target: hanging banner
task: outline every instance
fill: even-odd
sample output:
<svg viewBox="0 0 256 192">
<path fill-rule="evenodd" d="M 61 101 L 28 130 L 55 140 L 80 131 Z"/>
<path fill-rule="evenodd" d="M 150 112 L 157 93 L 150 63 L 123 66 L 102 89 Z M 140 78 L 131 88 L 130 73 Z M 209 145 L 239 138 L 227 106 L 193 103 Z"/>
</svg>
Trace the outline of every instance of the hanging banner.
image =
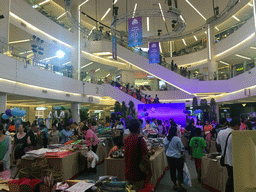
<svg viewBox="0 0 256 192">
<path fill-rule="evenodd" d="M 149 43 L 149 62 L 150 64 L 155 63 L 160 63 L 160 57 L 159 46 L 159 42 L 151 42 L 153 43 Z"/>
<path fill-rule="evenodd" d="M 112 39 L 112 51 L 113 59 L 117 60 L 117 40 L 115 36 L 113 34 Z"/>
<path fill-rule="evenodd" d="M 129 47 L 131 47 L 141 45 L 143 44 L 142 29 L 142 18 L 141 16 L 139 17 L 128 19 L 128 23 L 129 39 Z"/>
</svg>

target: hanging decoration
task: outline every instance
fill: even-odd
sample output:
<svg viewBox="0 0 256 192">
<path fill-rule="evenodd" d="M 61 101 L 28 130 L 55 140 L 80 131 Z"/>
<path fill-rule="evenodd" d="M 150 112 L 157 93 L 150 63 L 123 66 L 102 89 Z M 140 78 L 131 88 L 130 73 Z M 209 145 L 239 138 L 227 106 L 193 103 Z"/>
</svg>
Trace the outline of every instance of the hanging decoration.
<svg viewBox="0 0 256 192">
<path fill-rule="evenodd" d="M 150 64 L 155 63 L 160 63 L 160 57 L 159 46 L 159 42 L 152 42 L 150 43 L 149 44 L 149 62 Z"/>
<path fill-rule="evenodd" d="M 141 16 L 139 17 L 128 19 L 128 23 L 129 39 L 129 47 L 131 47 L 141 45 L 143 44 L 142 27 L 142 18 Z"/>
</svg>

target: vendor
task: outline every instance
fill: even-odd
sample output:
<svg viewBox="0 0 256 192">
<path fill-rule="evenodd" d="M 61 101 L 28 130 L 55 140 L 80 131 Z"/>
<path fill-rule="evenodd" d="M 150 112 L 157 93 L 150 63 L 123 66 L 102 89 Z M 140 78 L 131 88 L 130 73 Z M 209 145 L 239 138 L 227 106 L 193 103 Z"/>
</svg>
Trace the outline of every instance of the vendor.
<svg viewBox="0 0 256 192">
<path fill-rule="evenodd" d="M 62 130 L 62 142 L 60 143 L 64 144 L 69 141 L 70 141 L 72 136 L 73 136 L 73 133 L 70 129 L 70 123 L 69 122 L 65 124 L 65 129 Z"/>
<path fill-rule="evenodd" d="M 52 130 L 49 134 L 49 144 L 59 144 L 60 142 L 60 134 L 58 130 L 56 129 L 56 125 L 54 124 L 52 124 Z"/>
<path fill-rule="evenodd" d="M 116 145 L 111 149 L 108 155 L 109 158 L 114 152 L 118 150 L 122 150 L 124 146 L 124 144 L 122 140 L 120 138 L 117 142 L 116 140 Z"/>
<path fill-rule="evenodd" d="M 0 125 L 0 164 L 3 164 L 3 168 L 1 165 L 0 169 L 0 173 L 2 171 L 9 170 L 10 168 L 10 160 L 11 144 L 11 137 L 6 135 L 5 136 L 4 127 L 1 123 Z M 4 170 L 1 170 L 2 169 Z"/>
</svg>

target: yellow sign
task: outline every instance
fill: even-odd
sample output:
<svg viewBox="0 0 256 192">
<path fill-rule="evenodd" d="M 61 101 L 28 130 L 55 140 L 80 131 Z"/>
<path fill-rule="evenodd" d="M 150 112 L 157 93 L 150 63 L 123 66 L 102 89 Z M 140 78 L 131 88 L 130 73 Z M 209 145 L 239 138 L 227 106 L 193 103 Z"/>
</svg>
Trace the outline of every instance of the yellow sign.
<svg viewBox="0 0 256 192">
<path fill-rule="evenodd" d="M 238 68 L 235 70 L 240 71 L 244 70 L 244 67 L 242 67 Z"/>
</svg>

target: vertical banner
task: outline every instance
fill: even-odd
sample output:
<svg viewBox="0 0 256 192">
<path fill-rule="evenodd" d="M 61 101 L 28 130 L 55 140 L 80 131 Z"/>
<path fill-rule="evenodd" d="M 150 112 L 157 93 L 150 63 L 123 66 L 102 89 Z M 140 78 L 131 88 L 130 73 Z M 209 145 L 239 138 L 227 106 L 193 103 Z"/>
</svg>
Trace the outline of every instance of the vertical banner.
<svg viewBox="0 0 256 192">
<path fill-rule="evenodd" d="M 112 51 L 113 59 L 117 60 L 117 39 L 113 34 L 112 36 Z"/>
<path fill-rule="evenodd" d="M 155 63 L 160 63 L 160 57 L 159 46 L 159 42 L 151 42 L 153 43 L 149 43 L 149 62 L 150 64 Z"/>
<path fill-rule="evenodd" d="M 142 29 L 142 18 L 141 16 L 139 17 L 128 19 L 128 23 L 129 39 L 129 47 L 131 47 L 141 45 L 143 44 Z"/>
</svg>

